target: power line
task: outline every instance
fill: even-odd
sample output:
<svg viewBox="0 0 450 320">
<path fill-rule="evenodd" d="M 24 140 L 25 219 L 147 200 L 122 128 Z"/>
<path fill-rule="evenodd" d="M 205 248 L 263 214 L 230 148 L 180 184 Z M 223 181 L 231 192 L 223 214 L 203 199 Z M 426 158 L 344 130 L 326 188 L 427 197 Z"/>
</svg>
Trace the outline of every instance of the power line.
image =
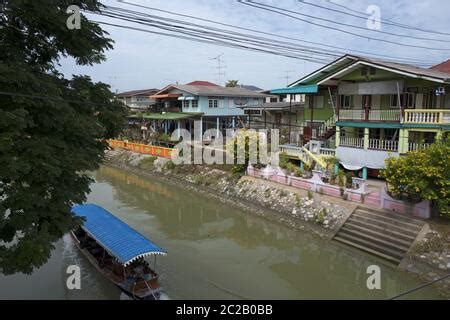
<svg viewBox="0 0 450 320">
<path fill-rule="evenodd" d="M 282 8 L 264 4 L 259 3 L 249 0 L 248 1 L 238 0 L 239 3 L 252 7 L 275 13 L 295 19 L 309 24 L 324 28 L 329 29 L 354 36 L 365 39 L 370 40 L 388 43 L 400 46 L 422 49 L 432 50 L 437 51 L 450 51 L 450 48 L 437 48 L 408 44 L 400 43 L 393 41 L 361 35 L 353 32 L 321 24 L 311 21 L 299 18 L 286 13 L 284 12 L 289 12 L 297 15 L 310 17 L 314 19 L 324 20 L 331 23 L 337 23 L 331 20 L 315 17 L 303 14 L 293 11 Z M 376 30 L 370 30 L 373 31 L 378 31 Z"/>
<path fill-rule="evenodd" d="M 324 63 L 330 61 L 319 58 L 312 58 L 309 56 L 303 56 L 299 54 L 298 48 L 270 44 L 246 38 L 246 35 L 242 35 L 242 38 L 232 37 L 215 33 L 194 29 L 190 29 L 184 26 L 187 22 L 181 21 L 182 25 L 172 25 L 159 21 L 149 20 L 103 11 L 100 13 L 90 12 L 95 14 L 114 18 L 162 29 L 173 32 L 185 34 L 191 36 L 184 39 L 194 40 L 200 38 L 202 42 L 207 41 L 207 43 L 214 44 L 214 43 L 223 45 L 269 53 L 275 53 L 283 56 L 306 60 L 311 62 L 320 63 Z M 144 31 L 167 36 L 177 37 L 175 34 L 159 33 L 146 29 Z M 258 45 L 261 47 L 251 47 L 241 44 L 249 42 L 253 45 Z M 231 40 L 232 42 L 220 40 L 217 39 L 218 36 L 226 40 Z M 132 28 L 130 29 L 142 31 L 144 30 L 139 28 Z M 324 53 L 316 52 L 321 55 L 327 55 Z M 119 27 L 128 27 L 120 25 Z M 262 46 L 266 49 L 261 49 Z M 296 50 L 296 53 L 291 51 Z M 119 25 L 109 24 L 112 25 L 117 26 Z"/>
<path fill-rule="evenodd" d="M 111 105 L 109 104 L 101 104 L 88 101 L 72 100 L 60 98 L 58 97 L 44 96 L 28 94 L 14 92 L 10 92 L 0 91 L 0 95 L 14 97 L 30 98 L 35 99 L 52 101 L 57 102 L 73 103 L 75 104 L 97 106 L 107 107 L 111 107 Z"/>
<path fill-rule="evenodd" d="M 304 0 L 298 0 L 299 3 L 315 7 L 334 12 L 361 19 L 366 21 L 369 17 L 366 13 L 354 10 L 340 4 L 335 3 L 331 1 L 327 1 L 330 3 L 340 7 L 343 7 L 352 12 L 359 13 L 355 14 L 350 13 L 340 10 L 331 8 L 317 4 L 308 2 Z M 378 19 L 380 20 L 375 19 L 375 21 L 388 25 L 409 30 L 421 31 L 422 32 L 435 34 L 442 35 L 450 35 L 450 33 L 429 30 L 411 26 L 402 24 L 385 19 Z"/>
<path fill-rule="evenodd" d="M 121 3 L 145 9 L 168 14 L 187 18 L 232 28 L 241 30 L 248 31 L 255 33 L 262 34 L 293 41 L 311 44 L 323 47 L 331 48 L 345 51 L 337 52 L 341 55 L 351 52 L 362 54 L 366 55 L 366 56 L 386 58 L 391 60 L 395 60 L 399 62 L 412 63 L 423 63 L 429 65 L 435 64 L 438 62 L 434 61 L 432 62 L 424 60 L 411 58 L 407 59 L 402 57 L 398 57 L 382 54 L 378 54 L 371 52 L 337 46 L 327 45 L 318 42 L 310 41 L 304 39 L 296 38 L 253 29 L 238 26 L 203 18 L 185 14 L 178 13 L 171 11 L 161 9 L 137 4 L 125 1 L 118 1 Z"/>
<path fill-rule="evenodd" d="M 378 21 L 389 25 L 405 28 L 419 31 L 429 33 L 431 33 L 443 35 L 450 35 L 450 33 L 448 33 L 437 31 L 416 27 L 396 22 L 390 19 L 383 18 Z M 359 14 L 366 15 L 366 13 L 361 11 L 355 10 L 347 6 L 340 4 L 337 3 L 330 0 L 326 1 L 335 6 L 343 8 L 348 11 L 353 12 Z M 342 13 L 347 14 L 346 12 L 341 11 Z M 305 1 L 300 0 L 300 1 L 305 2 Z M 364 19 L 367 19 L 367 15 L 366 18 Z"/>
</svg>

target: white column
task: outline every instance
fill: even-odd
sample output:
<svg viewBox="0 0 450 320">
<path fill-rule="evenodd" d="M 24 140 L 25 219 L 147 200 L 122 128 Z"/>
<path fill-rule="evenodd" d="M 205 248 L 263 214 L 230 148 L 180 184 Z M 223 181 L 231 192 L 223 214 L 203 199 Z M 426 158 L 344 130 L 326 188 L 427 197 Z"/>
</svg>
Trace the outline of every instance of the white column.
<svg viewBox="0 0 450 320">
<path fill-rule="evenodd" d="M 216 138 L 219 137 L 220 127 L 220 119 L 218 116 L 216 120 L 217 122 L 217 131 Z"/>
</svg>

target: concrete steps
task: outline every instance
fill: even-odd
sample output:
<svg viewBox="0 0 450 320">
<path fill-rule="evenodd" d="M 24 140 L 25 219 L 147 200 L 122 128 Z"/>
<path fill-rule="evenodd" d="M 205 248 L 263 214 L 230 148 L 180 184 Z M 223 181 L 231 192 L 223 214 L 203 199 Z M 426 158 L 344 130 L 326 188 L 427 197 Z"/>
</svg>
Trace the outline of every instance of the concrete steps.
<svg viewBox="0 0 450 320">
<path fill-rule="evenodd" d="M 333 239 L 344 244 L 377 256 L 396 264 L 400 263 L 425 225 L 425 222 L 398 214 L 358 207 L 355 211 L 338 232 Z"/>
<path fill-rule="evenodd" d="M 117 149 L 111 149 L 113 150 L 109 150 L 105 151 L 104 158 L 104 163 L 110 163 L 115 157 L 121 153 L 121 151 Z"/>
</svg>

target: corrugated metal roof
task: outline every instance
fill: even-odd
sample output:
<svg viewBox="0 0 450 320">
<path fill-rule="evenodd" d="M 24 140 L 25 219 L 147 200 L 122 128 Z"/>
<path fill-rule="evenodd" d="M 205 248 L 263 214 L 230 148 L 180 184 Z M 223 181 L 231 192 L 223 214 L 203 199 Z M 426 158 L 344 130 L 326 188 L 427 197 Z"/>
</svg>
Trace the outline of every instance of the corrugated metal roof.
<svg viewBox="0 0 450 320">
<path fill-rule="evenodd" d="M 137 90 L 125 92 L 117 94 L 118 97 L 123 97 L 142 96 L 149 96 L 159 91 L 159 89 L 146 89 L 142 90 Z"/>
<path fill-rule="evenodd" d="M 171 85 L 157 93 L 159 95 L 170 90 L 175 89 L 187 92 L 193 95 L 200 96 L 209 96 L 232 97 L 260 98 L 266 97 L 266 95 L 261 93 L 251 91 L 244 88 L 240 88 L 238 87 L 232 88 L 217 86 L 206 86 L 184 85 Z"/>
<path fill-rule="evenodd" d="M 105 249 L 121 263 L 126 265 L 139 258 L 151 255 L 165 255 L 166 251 L 158 246 L 103 208 L 93 204 L 79 205 L 73 207 L 72 212 L 77 216 L 86 218 L 82 228 L 90 235 Z"/>
<path fill-rule="evenodd" d="M 287 88 L 277 89 L 271 90 L 271 94 L 308 94 L 317 93 L 318 91 L 318 86 L 316 85 L 305 85 L 303 86 L 296 86 Z"/>
</svg>

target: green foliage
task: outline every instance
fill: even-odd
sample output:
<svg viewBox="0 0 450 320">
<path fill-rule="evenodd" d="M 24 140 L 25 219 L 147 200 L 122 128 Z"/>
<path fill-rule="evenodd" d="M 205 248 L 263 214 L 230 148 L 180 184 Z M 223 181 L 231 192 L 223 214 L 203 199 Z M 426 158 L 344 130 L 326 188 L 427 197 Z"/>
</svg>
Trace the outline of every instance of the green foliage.
<svg viewBox="0 0 450 320">
<path fill-rule="evenodd" d="M 280 153 L 279 158 L 279 167 L 283 169 L 287 169 L 287 167 L 289 163 L 289 158 L 287 154 L 285 153 Z"/>
<path fill-rule="evenodd" d="M 122 127 L 125 110 L 122 104 L 116 101 L 107 84 L 94 83 L 87 76 L 76 76 L 67 80 L 57 69 L 59 59 L 64 56 L 73 58 L 78 65 L 92 65 L 105 60 L 104 51 L 112 48 L 112 41 L 100 27 L 82 15 L 81 30 L 68 30 L 66 23 L 68 16 L 65 11 L 69 4 L 74 4 L 85 10 L 98 11 L 102 6 L 97 0 L 75 0 L 70 2 L 63 0 L 40 1 L 28 0 L 2 1 L 0 15 L 0 91 L 9 92 L 17 95 L 0 95 L 0 272 L 7 274 L 19 272 L 30 273 L 47 262 L 56 241 L 81 222 L 70 213 L 73 204 L 85 202 L 92 180 L 85 172 L 97 169 L 102 160 L 106 147 L 105 138 L 113 138 L 119 133 Z"/>
<path fill-rule="evenodd" d="M 380 176 L 386 180 L 388 185 L 388 191 L 395 197 L 406 198 L 412 201 L 430 200 L 435 202 L 443 216 L 450 217 L 450 140 L 448 138 L 432 145 L 429 149 L 412 152 L 403 157 L 397 158 L 391 158 L 386 161 L 386 169 L 381 171 Z"/>
<path fill-rule="evenodd" d="M 290 174 L 296 171 L 297 170 L 297 166 L 294 164 L 290 162 L 286 165 L 286 169 L 289 174 Z"/>
<path fill-rule="evenodd" d="M 345 178 L 346 180 L 345 172 L 341 170 L 338 173 L 337 177 L 338 181 L 338 185 L 342 188 L 346 187 L 345 186 Z"/>
<path fill-rule="evenodd" d="M 315 216 L 314 221 L 317 224 L 323 224 L 325 221 L 328 214 L 328 213 L 327 209 L 324 208 Z"/>
<path fill-rule="evenodd" d="M 225 86 L 228 87 L 237 87 L 239 82 L 239 80 L 228 80 Z"/>
<path fill-rule="evenodd" d="M 313 193 L 311 192 L 313 191 L 308 190 L 307 194 L 307 198 L 310 200 L 312 200 L 314 197 Z"/>
<path fill-rule="evenodd" d="M 154 168 L 154 164 L 157 159 L 157 157 L 149 157 L 144 159 L 139 163 L 139 167 L 143 169 L 150 169 L 150 170 Z"/>
<path fill-rule="evenodd" d="M 163 168 L 166 170 L 171 171 L 175 169 L 176 167 L 175 163 L 170 160 L 165 163 Z"/>
</svg>

